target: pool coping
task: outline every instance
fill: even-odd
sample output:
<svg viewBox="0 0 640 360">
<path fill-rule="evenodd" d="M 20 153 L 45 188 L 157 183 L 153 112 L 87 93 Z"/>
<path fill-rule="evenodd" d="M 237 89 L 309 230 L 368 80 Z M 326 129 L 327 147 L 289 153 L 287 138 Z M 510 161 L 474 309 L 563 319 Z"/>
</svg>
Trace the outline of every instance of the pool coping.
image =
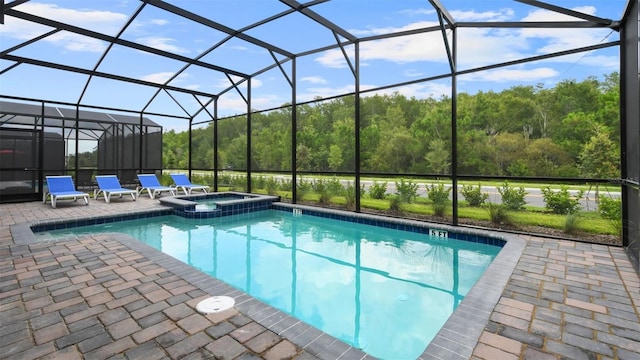
<svg viewBox="0 0 640 360">
<path fill-rule="evenodd" d="M 304 212 L 314 212 L 353 218 L 356 222 L 365 221 L 377 221 L 422 228 L 435 228 L 456 233 L 502 240 L 506 243 L 481 277 L 467 294 L 421 355 L 419 359 L 469 359 L 516 265 L 526 245 L 526 240 L 512 234 L 500 233 L 406 219 L 390 218 L 378 215 L 360 213 L 302 205 L 274 202 L 274 206 L 284 209 L 300 209 Z M 354 359 L 371 358 L 373 357 L 251 296 L 152 247 L 124 234 L 111 233 L 115 239 L 136 252 L 181 277 L 188 282 L 211 295 L 222 295 L 234 297 L 236 301 L 235 308 L 261 325 L 305 349 L 321 359 Z M 31 223 L 14 224 L 10 227 L 15 243 L 25 245 L 38 242 L 31 229 L 34 226 L 45 226 L 56 223 L 62 226 L 71 222 L 96 221 L 111 219 L 127 220 L 143 217 L 168 215 L 172 213 L 170 208 L 134 211 L 121 216 L 92 216 L 81 218 L 48 220 Z"/>
</svg>

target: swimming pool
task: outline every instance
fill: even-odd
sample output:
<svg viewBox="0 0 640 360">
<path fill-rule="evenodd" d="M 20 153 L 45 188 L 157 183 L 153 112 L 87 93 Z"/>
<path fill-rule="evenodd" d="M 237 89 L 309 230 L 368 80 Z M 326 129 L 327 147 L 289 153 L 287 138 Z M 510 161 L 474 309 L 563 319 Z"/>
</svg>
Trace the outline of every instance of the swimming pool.
<svg viewBox="0 0 640 360">
<path fill-rule="evenodd" d="M 420 355 L 498 252 L 500 247 L 449 238 L 430 238 L 424 233 L 397 230 L 281 211 L 269 210 L 250 214 L 203 220 L 197 220 L 168 216 L 41 233 L 36 236 L 42 239 L 73 234 L 117 231 L 128 234 L 248 293 L 378 358 L 413 359 Z"/>
</svg>

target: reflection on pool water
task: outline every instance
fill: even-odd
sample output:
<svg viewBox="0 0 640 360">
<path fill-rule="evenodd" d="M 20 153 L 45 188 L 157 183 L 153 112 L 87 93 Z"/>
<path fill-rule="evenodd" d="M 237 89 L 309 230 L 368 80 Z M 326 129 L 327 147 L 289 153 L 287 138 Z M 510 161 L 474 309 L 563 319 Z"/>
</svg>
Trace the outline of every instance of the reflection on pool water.
<svg viewBox="0 0 640 360">
<path fill-rule="evenodd" d="M 43 239 L 83 233 L 116 232 L 126 233 L 249 294 L 378 358 L 387 359 L 415 359 L 419 356 L 501 249 L 497 246 L 446 238 L 436 238 L 421 234 L 306 215 L 296 216 L 282 211 L 268 210 L 249 214 L 199 220 L 168 216 L 40 233 L 35 236 Z"/>
</svg>

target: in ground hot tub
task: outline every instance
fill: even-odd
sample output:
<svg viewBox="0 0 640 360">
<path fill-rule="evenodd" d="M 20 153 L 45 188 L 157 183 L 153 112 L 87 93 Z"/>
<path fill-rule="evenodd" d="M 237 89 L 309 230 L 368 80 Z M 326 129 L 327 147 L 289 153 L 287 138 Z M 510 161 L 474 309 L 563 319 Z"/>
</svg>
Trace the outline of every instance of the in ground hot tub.
<svg viewBox="0 0 640 360">
<path fill-rule="evenodd" d="M 160 198 L 159 200 L 162 204 L 173 207 L 175 214 L 188 218 L 208 218 L 240 214 L 257 211 L 270 209 L 273 202 L 279 202 L 280 198 L 275 196 L 236 192 L 218 192 L 212 193 Z"/>
</svg>

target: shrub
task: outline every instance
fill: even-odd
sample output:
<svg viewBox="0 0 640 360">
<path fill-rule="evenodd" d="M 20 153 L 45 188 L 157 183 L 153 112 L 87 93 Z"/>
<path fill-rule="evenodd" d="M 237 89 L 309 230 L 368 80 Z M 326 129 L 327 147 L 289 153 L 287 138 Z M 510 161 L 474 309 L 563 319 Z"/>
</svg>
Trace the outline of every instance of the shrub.
<svg viewBox="0 0 640 360">
<path fill-rule="evenodd" d="M 233 190 L 242 191 L 246 191 L 247 180 L 246 176 L 233 176 L 231 179 L 231 187 Z"/>
<path fill-rule="evenodd" d="M 446 188 L 442 183 L 437 185 L 431 185 L 427 186 L 427 192 L 429 200 L 431 200 L 433 204 L 434 214 L 437 216 L 444 216 L 447 206 L 449 202 L 449 194 L 452 188 Z"/>
<path fill-rule="evenodd" d="M 395 182 L 397 194 L 402 202 L 411 203 L 413 199 L 417 197 L 418 184 L 415 183 L 410 180 L 406 181 L 402 178 L 401 178 L 400 182 Z"/>
<path fill-rule="evenodd" d="M 370 186 L 369 190 L 369 194 L 371 198 L 376 199 L 384 199 L 386 196 L 387 185 L 386 182 L 380 183 L 377 182 L 377 181 L 373 181 L 375 182 Z"/>
<path fill-rule="evenodd" d="M 563 227 L 563 231 L 568 234 L 572 234 L 575 233 L 578 228 L 579 221 L 581 220 L 580 215 L 580 210 L 576 210 L 571 212 L 567 213 L 565 220 L 564 226 Z"/>
<path fill-rule="evenodd" d="M 165 186 L 169 186 L 174 183 L 173 182 L 172 178 L 167 174 L 161 174 L 158 181 L 163 185 Z"/>
<path fill-rule="evenodd" d="M 329 192 L 329 194 L 334 195 L 343 195 L 345 189 L 339 179 L 335 177 L 331 179 L 326 181 L 326 186 Z"/>
<path fill-rule="evenodd" d="M 392 196 L 390 199 L 390 206 L 389 210 L 393 213 L 398 214 L 402 214 L 403 210 L 402 212 L 401 206 L 403 202 L 401 198 L 398 196 Z"/>
<path fill-rule="evenodd" d="M 509 224 L 510 222 L 506 206 L 504 204 L 500 204 L 489 202 L 487 204 L 487 208 L 489 212 L 490 218 L 492 223 L 497 224 Z"/>
<path fill-rule="evenodd" d="M 266 189 L 266 185 L 267 179 L 265 176 L 260 175 L 258 176 L 253 178 L 252 181 L 252 188 L 259 189 Z M 271 178 L 272 180 L 272 177 L 268 177 Z"/>
<path fill-rule="evenodd" d="M 621 235 L 623 230 L 622 215 L 622 202 L 620 198 L 615 199 L 610 197 L 606 195 L 599 195 L 599 204 L 598 211 L 602 217 L 606 219 L 610 222 L 617 234 Z"/>
<path fill-rule="evenodd" d="M 511 187 L 506 180 L 501 187 L 497 189 L 500 194 L 502 198 L 502 204 L 509 210 L 522 210 L 526 202 L 525 198 L 527 193 L 523 187 L 515 188 Z"/>
<path fill-rule="evenodd" d="M 300 179 L 297 186 L 296 191 L 296 200 L 302 200 L 306 194 L 312 191 L 312 184 L 311 182 L 304 179 Z"/>
<path fill-rule="evenodd" d="M 209 185 L 213 184 L 213 176 L 209 175 L 193 174 L 192 173 L 191 181 L 192 183 L 201 184 L 207 184 Z M 173 182 L 172 180 L 171 183 Z"/>
<path fill-rule="evenodd" d="M 472 207 L 481 207 L 488 199 L 489 195 L 481 192 L 481 186 L 479 183 L 477 188 L 471 185 L 463 185 L 461 192 L 465 199 L 468 205 Z"/>
<path fill-rule="evenodd" d="M 264 180 L 264 187 L 269 195 L 274 195 L 277 193 L 278 187 L 278 183 L 277 179 L 273 177 L 270 177 Z"/>
<path fill-rule="evenodd" d="M 288 192 L 292 191 L 293 188 L 292 181 L 291 179 L 282 179 L 279 183 L 276 181 L 278 184 L 278 188 L 282 191 Z"/>
<path fill-rule="evenodd" d="M 327 186 L 327 182 L 321 179 L 316 179 L 318 180 L 314 180 L 313 185 L 312 184 L 313 189 L 319 196 L 319 201 L 318 199 L 319 204 L 321 204 L 325 205 L 329 204 L 332 194 L 330 190 L 329 186 Z"/>
<path fill-rule="evenodd" d="M 221 186 L 231 186 L 231 178 L 232 178 L 230 174 L 219 174 L 218 177 L 218 185 Z"/>
<path fill-rule="evenodd" d="M 545 188 L 541 189 L 545 203 L 546 208 L 557 214 L 571 214 L 580 210 L 580 200 L 582 197 L 584 192 L 580 189 L 575 196 L 571 196 L 566 186 L 562 186 L 560 191 L 553 190 L 548 186 Z"/>
<path fill-rule="evenodd" d="M 346 202 L 345 204 L 347 208 L 351 209 L 354 208 L 355 204 L 356 197 L 355 186 L 350 183 L 345 187 L 344 194 Z"/>
</svg>

